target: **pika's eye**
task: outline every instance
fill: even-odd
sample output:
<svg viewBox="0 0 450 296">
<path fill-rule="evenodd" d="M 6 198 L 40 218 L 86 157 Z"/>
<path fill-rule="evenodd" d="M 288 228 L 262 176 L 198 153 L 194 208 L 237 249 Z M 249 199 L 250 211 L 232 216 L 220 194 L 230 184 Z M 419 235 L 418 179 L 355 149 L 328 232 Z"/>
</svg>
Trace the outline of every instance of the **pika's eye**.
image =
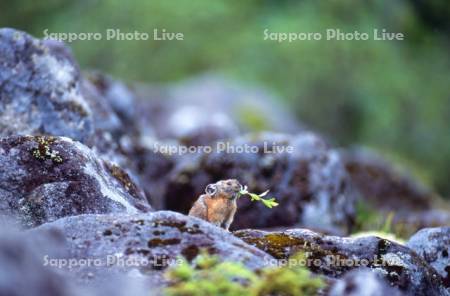
<svg viewBox="0 0 450 296">
<path fill-rule="evenodd" d="M 217 190 L 217 188 L 215 184 L 210 184 L 206 187 L 205 191 L 208 195 L 213 196 L 216 194 Z"/>
</svg>

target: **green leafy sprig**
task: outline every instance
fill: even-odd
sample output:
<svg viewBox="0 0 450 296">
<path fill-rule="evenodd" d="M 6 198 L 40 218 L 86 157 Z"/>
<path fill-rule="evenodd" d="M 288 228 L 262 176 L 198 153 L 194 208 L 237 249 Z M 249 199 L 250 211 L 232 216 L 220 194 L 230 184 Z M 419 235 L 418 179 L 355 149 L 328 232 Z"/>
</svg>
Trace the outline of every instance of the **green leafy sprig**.
<svg viewBox="0 0 450 296">
<path fill-rule="evenodd" d="M 276 201 L 275 198 L 262 198 L 268 194 L 269 190 L 266 191 L 260 194 L 257 194 L 249 192 L 247 186 L 243 186 L 245 187 L 239 192 L 239 196 L 246 195 L 250 196 L 252 202 L 253 201 L 261 201 L 266 207 L 271 208 L 272 208 L 279 205 Z"/>
</svg>

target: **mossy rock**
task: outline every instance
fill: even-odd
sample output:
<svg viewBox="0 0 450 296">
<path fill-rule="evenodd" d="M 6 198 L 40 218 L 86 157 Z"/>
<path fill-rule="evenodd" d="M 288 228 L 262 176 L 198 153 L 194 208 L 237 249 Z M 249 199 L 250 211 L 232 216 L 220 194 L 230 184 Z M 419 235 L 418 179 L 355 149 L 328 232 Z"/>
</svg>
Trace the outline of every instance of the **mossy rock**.
<svg viewBox="0 0 450 296">
<path fill-rule="evenodd" d="M 321 234 L 305 229 L 293 229 L 279 232 L 270 232 L 255 230 L 242 230 L 234 232 L 236 236 L 281 260 L 289 260 L 291 256 L 299 252 L 305 252 L 307 256 L 306 265 L 311 271 L 329 276 L 338 278 L 349 271 L 363 267 L 367 268 L 380 275 L 391 285 L 396 287 L 402 291 L 416 295 L 446 295 L 447 292 L 443 277 L 422 258 L 409 248 L 393 241 L 374 236 L 355 238 L 331 236 Z"/>
<path fill-rule="evenodd" d="M 67 138 L 46 136 L 14 136 L 0 139 L 0 215 L 6 216 L 26 227 L 32 227 L 64 217 L 68 216 L 92 213 L 134 213 L 151 211 L 151 208 L 142 191 L 130 178 L 126 173 L 117 166 L 103 160 L 89 148 L 80 143 Z"/>
</svg>

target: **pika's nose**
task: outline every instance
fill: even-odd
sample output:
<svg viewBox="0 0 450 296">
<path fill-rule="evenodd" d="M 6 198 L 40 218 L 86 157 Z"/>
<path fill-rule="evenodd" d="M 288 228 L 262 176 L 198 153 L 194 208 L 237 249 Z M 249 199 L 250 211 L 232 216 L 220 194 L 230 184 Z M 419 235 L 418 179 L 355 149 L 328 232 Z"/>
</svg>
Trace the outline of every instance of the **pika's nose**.
<svg viewBox="0 0 450 296">
<path fill-rule="evenodd" d="M 234 184 L 233 186 L 233 190 L 237 192 L 241 191 L 243 188 L 243 186 L 242 185 L 238 183 L 239 184 Z"/>
</svg>

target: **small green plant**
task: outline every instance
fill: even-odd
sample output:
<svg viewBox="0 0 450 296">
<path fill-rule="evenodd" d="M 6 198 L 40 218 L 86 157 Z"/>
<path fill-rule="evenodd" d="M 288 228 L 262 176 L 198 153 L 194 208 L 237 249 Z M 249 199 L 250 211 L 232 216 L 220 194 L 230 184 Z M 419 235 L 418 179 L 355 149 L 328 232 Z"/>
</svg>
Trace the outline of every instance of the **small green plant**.
<svg viewBox="0 0 450 296">
<path fill-rule="evenodd" d="M 296 296 L 317 295 L 318 290 L 324 287 L 324 283 L 322 279 L 318 277 L 312 277 L 310 272 L 303 266 L 298 265 L 294 266 L 272 267 L 265 268 L 257 272 L 255 272 L 247 268 L 241 263 L 231 262 L 227 261 L 221 262 L 217 256 L 212 256 L 208 254 L 201 254 L 193 261 L 191 266 L 185 259 L 180 265 L 168 270 L 165 275 L 169 283 L 169 287 L 165 289 L 165 295 L 172 296 L 212 296 L 216 295 L 233 296 L 247 295 L 252 296 L 275 295 Z"/>
<path fill-rule="evenodd" d="M 181 264 L 167 271 L 165 275 L 169 282 L 169 286 L 165 291 L 165 295 L 170 296 L 202 296 L 221 295 L 225 296 L 246 295 L 247 289 L 245 285 L 256 281 L 256 275 L 240 263 L 228 262 L 221 262 L 217 256 L 213 256 L 206 254 L 202 254 L 197 257 L 192 266 L 185 260 L 181 260 Z"/>
<path fill-rule="evenodd" d="M 386 214 L 375 210 L 373 206 L 362 201 L 361 201 L 356 204 L 356 226 L 351 236 L 355 237 L 376 236 L 394 241 L 403 244 L 405 235 L 401 235 L 400 226 L 393 224 L 394 212 L 390 212 Z"/>
<path fill-rule="evenodd" d="M 267 268 L 262 270 L 261 273 L 260 279 L 253 288 L 253 295 L 258 296 L 273 295 L 296 296 L 300 296 L 317 295 L 319 290 L 325 287 L 324 281 L 319 277 L 312 276 L 310 271 L 307 268 L 300 264 L 300 262 L 305 262 L 307 256 L 302 251 L 289 258 L 291 262 L 296 262 L 299 264 L 294 264 L 290 266 L 276 267 Z"/>
<path fill-rule="evenodd" d="M 244 186 L 244 187 L 239 193 L 240 196 L 246 195 L 250 196 L 252 202 L 253 201 L 260 201 L 266 206 L 269 208 L 272 208 L 279 205 L 276 201 L 275 198 L 268 198 L 266 199 L 262 197 L 266 196 L 269 191 L 269 190 L 266 191 L 260 194 L 257 194 L 249 192 L 247 186 Z"/>
<path fill-rule="evenodd" d="M 393 212 L 389 212 L 380 230 L 381 232 L 390 233 L 394 231 L 392 222 L 395 215 L 395 213 Z"/>
</svg>

